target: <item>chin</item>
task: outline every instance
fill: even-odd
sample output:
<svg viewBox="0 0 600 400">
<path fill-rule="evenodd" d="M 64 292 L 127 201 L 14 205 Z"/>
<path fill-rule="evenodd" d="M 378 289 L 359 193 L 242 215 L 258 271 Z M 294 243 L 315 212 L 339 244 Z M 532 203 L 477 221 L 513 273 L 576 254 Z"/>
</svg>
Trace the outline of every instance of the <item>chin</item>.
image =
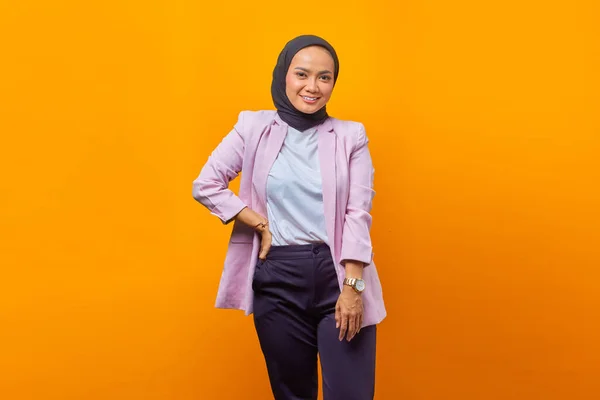
<svg viewBox="0 0 600 400">
<path fill-rule="evenodd" d="M 320 110 L 323 106 L 324 105 L 308 105 L 303 103 L 298 106 L 296 108 L 300 111 L 306 114 L 313 114 Z"/>
</svg>

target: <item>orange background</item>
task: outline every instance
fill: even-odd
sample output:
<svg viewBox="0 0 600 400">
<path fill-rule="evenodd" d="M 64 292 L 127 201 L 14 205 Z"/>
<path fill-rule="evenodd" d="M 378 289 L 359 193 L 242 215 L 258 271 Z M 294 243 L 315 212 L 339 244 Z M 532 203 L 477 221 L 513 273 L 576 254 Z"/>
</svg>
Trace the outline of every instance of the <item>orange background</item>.
<svg viewBox="0 0 600 400">
<path fill-rule="evenodd" d="M 377 372 L 377 400 L 567 400 L 600 398 L 600 27 L 598 1 L 436 1 L 368 2 L 352 0 L 323 2 L 239 1 L 201 5 L 201 1 L 5 1 L 0 2 L 0 105 L 1 159 L 0 398 L 8 400 L 109 400 L 270 399 L 266 372 L 251 322 L 240 313 L 212 308 L 230 231 L 191 198 L 191 184 L 212 149 L 231 128 L 241 109 L 271 109 L 270 75 L 279 50 L 289 38 L 305 33 L 321 34 L 335 46 L 341 58 L 341 76 L 329 107 L 330 115 L 366 124 L 376 171 L 373 241 L 390 317 L 380 326 Z"/>
</svg>

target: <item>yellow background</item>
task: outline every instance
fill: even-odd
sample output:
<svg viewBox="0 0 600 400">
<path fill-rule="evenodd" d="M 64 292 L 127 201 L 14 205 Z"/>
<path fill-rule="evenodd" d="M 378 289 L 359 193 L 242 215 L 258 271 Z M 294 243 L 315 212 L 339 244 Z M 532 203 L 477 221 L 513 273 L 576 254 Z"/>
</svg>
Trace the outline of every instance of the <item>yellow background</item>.
<svg viewBox="0 0 600 400">
<path fill-rule="evenodd" d="M 330 115 L 365 123 L 376 170 L 373 239 L 389 315 L 378 331 L 377 400 L 568 400 L 600 398 L 600 10 L 597 0 L 409 1 L 252 2 L 150 1 L 0 1 L 0 185 L 1 251 L 0 306 L 0 398 L 8 400 L 113 400 L 270 399 L 266 372 L 250 319 L 238 312 L 213 309 L 230 227 L 225 227 L 191 198 L 191 185 L 211 150 L 232 127 L 241 109 L 271 109 L 270 75 L 278 53 L 288 39 L 307 32 L 324 36 L 338 49 L 342 71 L 329 107 Z"/>
</svg>

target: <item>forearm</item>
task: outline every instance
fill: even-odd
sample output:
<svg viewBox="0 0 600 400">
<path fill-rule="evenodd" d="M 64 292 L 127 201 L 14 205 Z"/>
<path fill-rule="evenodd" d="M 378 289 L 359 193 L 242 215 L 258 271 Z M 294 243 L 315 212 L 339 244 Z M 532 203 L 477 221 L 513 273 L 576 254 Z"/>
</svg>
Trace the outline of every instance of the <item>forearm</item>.
<svg viewBox="0 0 600 400">
<path fill-rule="evenodd" d="M 362 279 L 364 266 L 364 263 L 359 261 L 351 260 L 346 260 L 344 263 L 345 268 L 346 276 L 347 277 Z"/>
<path fill-rule="evenodd" d="M 246 207 L 236 215 L 235 220 L 243 223 L 253 228 L 260 230 L 260 224 L 264 224 L 267 223 L 267 218 L 257 213 L 249 208 L 250 207 Z"/>
</svg>

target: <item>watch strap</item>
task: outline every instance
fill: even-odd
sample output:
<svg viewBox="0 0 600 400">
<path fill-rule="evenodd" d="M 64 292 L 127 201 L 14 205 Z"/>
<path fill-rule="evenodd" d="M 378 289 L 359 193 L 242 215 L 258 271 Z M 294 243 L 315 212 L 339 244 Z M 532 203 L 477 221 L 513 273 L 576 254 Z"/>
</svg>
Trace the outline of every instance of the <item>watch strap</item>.
<svg viewBox="0 0 600 400">
<path fill-rule="evenodd" d="M 346 285 L 349 286 L 354 287 L 357 280 L 357 278 L 345 278 L 343 282 L 345 286 Z"/>
</svg>

